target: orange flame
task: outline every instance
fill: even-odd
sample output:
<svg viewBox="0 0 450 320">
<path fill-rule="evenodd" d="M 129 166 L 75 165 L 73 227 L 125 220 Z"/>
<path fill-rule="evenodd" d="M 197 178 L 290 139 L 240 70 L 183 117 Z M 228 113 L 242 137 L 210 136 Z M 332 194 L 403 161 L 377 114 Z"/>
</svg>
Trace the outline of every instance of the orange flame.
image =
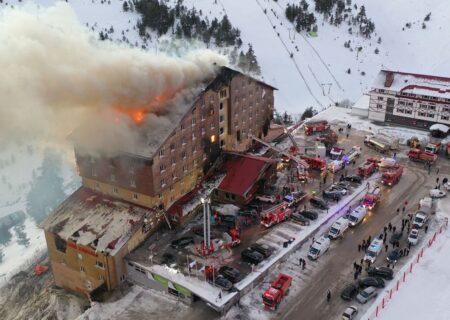
<svg viewBox="0 0 450 320">
<path fill-rule="evenodd" d="M 143 107 L 127 107 L 119 106 L 115 108 L 116 111 L 127 115 L 131 118 L 136 125 L 138 125 L 142 124 L 145 119 L 145 115 L 146 113 L 150 113 L 153 108 L 164 103 L 165 102 L 169 99 L 170 99 L 171 95 L 167 95 L 163 94 L 161 95 L 155 96 L 153 99 L 147 106 Z"/>
</svg>

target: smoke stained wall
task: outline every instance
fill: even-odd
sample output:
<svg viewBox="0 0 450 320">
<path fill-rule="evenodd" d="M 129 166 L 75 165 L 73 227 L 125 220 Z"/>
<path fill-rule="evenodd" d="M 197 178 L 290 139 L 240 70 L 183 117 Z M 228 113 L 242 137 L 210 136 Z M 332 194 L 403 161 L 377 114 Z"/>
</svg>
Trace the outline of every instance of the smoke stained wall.
<svg viewBox="0 0 450 320">
<path fill-rule="evenodd" d="M 106 41 L 100 41 L 97 34 L 89 32 L 78 20 L 68 4 L 58 2 L 55 6 L 43 9 L 30 6 L 2 10 L 0 18 L 0 140 L 31 137 L 64 142 L 69 133 L 76 128 L 82 128 L 77 142 L 93 148 L 100 147 L 108 151 L 116 151 L 125 144 L 139 148 L 141 143 L 148 143 L 148 136 L 144 138 L 126 112 L 143 109 L 147 114 L 139 127 L 154 128 L 152 139 L 158 142 L 158 126 L 165 126 L 183 112 L 202 87 L 203 83 L 214 76 L 218 66 L 228 64 L 225 57 L 208 50 L 197 50 L 189 52 L 181 57 L 158 55 Z"/>
</svg>

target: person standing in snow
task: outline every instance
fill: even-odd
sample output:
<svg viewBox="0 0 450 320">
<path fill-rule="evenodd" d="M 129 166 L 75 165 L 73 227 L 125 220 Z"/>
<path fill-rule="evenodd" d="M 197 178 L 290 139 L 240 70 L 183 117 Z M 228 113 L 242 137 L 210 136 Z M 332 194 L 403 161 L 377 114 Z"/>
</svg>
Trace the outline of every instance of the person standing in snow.
<svg viewBox="0 0 450 320">
<path fill-rule="evenodd" d="M 331 292 L 332 291 L 328 290 L 326 298 L 327 298 L 327 302 L 329 302 L 331 298 Z"/>
</svg>

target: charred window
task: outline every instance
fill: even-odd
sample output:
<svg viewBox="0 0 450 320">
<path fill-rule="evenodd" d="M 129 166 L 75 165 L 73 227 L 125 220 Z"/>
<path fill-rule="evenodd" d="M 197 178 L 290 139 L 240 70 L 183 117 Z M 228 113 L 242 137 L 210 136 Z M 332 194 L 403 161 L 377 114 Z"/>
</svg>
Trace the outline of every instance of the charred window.
<svg viewBox="0 0 450 320">
<path fill-rule="evenodd" d="M 241 132 L 239 129 L 236 133 L 236 138 L 238 142 L 241 142 Z"/>
<path fill-rule="evenodd" d="M 67 245 L 66 241 L 58 236 L 56 234 L 54 238 L 55 240 L 55 245 L 57 250 L 63 253 L 66 253 Z"/>
</svg>

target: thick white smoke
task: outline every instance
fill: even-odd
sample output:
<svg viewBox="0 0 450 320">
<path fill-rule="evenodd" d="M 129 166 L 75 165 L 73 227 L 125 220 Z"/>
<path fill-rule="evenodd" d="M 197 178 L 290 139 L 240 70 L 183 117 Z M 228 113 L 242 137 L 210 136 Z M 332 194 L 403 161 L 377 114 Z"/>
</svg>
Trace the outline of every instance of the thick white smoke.
<svg viewBox="0 0 450 320">
<path fill-rule="evenodd" d="M 195 50 L 181 57 L 173 57 L 158 55 L 112 43 L 99 41 L 97 34 L 91 33 L 80 24 L 70 6 L 61 2 L 52 7 L 44 9 L 25 7 L 3 10 L 0 15 L 0 137 L 13 138 L 31 136 L 62 141 L 75 128 L 87 123 L 91 130 L 79 136 L 93 147 L 99 145 L 108 148 L 115 149 L 119 143 L 138 143 L 133 127 L 130 123 L 110 121 L 118 115 L 111 114 L 117 108 L 147 108 L 158 113 L 145 118 L 153 125 L 170 121 L 172 113 L 183 112 L 177 102 L 185 100 L 182 96 L 188 95 L 204 81 L 213 77 L 216 71 L 216 65 L 225 65 L 227 62 L 225 57 L 208 50 Z M 115 132 L 108 136 L 117 138 L 105 140 L 101 138 L 93 139 L 95 129 Z M 156 105 L 154 101 L 163 95 L 165 103 Z"/>
</svg>

